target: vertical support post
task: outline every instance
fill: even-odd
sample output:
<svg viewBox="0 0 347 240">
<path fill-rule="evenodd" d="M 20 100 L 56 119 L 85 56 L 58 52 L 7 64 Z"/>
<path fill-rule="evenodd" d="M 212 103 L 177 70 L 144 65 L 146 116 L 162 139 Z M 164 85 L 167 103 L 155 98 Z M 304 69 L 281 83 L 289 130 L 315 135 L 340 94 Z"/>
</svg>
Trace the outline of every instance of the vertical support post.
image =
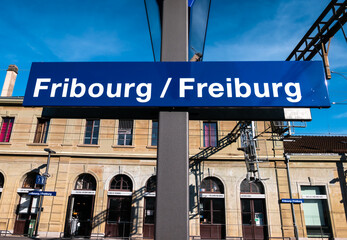
<svg viewBox="0 0 347 240">
<path fill-rule="evenodd" d="M 189 204 L 188 173 L 189 166 L 188 149 L 188 112 L 173 112 L 163 111 L 159 113 L 159 135 L 158 152 L 157 175 L 156 221 L 155 232 L 155 240 L 189 240 L 189 218 L 188 216 Z M 188 61 L 188 0 L 163 0 L 162 25 L 161 61 Z"/>
<path fill-rule="evenodd" d="M 188 211 L 189 204 L 188 171 L 189 167 L 188 154 L 188 112 L 159 112 L 159 136 L 158 153 L 157 176 L 157 199 L 155 240 L 185 240 L 189 239 Z"/>
<path fill-rule="evenodd" d="M 188 0 L 163 0 L 162 26 L 161 59 L 161 61 L 188 61 Z"/>
<path fill-rule="evenodd" d="M 46 188 L 47 179 L 49 175 L 48 170 L 49 172 L 49 168 L 50 162 L 51 154 L 55 154 L 56 152 L 48 148 L 45 148 L 44 151 L 48 152 L 48 155 L 46 169 L 44 174 L 42 175 L 46 178 L 45 179 L 42 191 L 44 192 Z M 38 236 L 38 229 L 41 215 L 41 211 L 43 203 L 43 201 L 44 195 L 40 196 L 40 200 L 39 205 L 38 214 L 35 226 L 35 236 Z"/>
</svg>

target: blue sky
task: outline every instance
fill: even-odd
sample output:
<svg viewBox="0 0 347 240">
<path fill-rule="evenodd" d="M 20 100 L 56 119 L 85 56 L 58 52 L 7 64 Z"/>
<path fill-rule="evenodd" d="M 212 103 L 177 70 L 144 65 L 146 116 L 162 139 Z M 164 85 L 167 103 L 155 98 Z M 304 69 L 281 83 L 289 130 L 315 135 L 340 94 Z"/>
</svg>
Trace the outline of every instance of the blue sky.
<svg viewBox="0 0 347 240">
<path fill-rule="evenodd" d="M 98 1 L 86 0 L 82 1 L 72 0 L 47 1 L 42 0 L 2 0 L 2 6 L 0 10 L 0 85 L 2 86 L 8 65 L 15 64 L 20 68 L 13 96 L 23 96 L 32 62 L 91 61 L 153 61 L 151 45 L 143 0 L 112 0 Z M 211 9 L 204 56 L 204 61 L 254 61 L 285 60 L 292 50 L 301 39 L 329 2 L 328 0 L 299 0 L 295 1 L 281 0 L 254 0 L 250 1 L 236 0 L 212 0 Z M 313 121 L 308 123 L 306 129 L 297 129 L 295 134 L 336 135 L 347 135 L 347 80 L 338 74 L 333 73 L 332 78 L 328 83 L 330 97 L 331 102 L 337 102 L 329 109 L 312 109 Z M 332 40 L 329 55 L 330 66 L 332 70 L 347 76 L 347 44 L 340 30 Z"/>
</svg>

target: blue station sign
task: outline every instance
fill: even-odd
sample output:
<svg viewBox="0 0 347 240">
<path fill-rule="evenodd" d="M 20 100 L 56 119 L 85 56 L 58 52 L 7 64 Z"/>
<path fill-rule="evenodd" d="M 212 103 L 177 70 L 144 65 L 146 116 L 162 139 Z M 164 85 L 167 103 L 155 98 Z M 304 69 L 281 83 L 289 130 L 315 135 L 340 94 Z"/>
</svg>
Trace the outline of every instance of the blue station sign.
<svg viewBox="0 0 347 240">
<path fill-rule="evenodd" d="M 33 192 L 29 192 L 28 195 L 35 196 L 56 196 L 56 192 L 50 191 L 31 191 Z"/>
<path fill-rule="evenodd" d="M 313 108 L 330 107 L 322 61 L 295 62 L 280 61 L 278 62 L 71 62 L 49 63 L 33 63 L 31 69 L 24 99 L 24 106 L 83 106 L 96 107 L 100 106 L 119 107 L 308 107 Z"/>
<path fill-rule="evenodd" d="M 299 204 L 304 203 L 304 199 L 281 199 L 281 203 L 294 203 Z"/>
</svg>

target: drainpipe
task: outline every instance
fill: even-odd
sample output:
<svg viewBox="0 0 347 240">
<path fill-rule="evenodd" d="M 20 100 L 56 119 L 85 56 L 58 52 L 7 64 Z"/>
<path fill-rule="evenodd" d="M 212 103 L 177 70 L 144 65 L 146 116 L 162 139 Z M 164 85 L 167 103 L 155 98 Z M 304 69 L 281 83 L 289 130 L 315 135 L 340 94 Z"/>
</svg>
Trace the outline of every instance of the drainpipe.
<svg viewBox="0 0 347 240">
<path fill-rule="evenodd" d="M 293 199 L 292 196 L 291 182 L 290 175 L 289 164 L 290 156 L 286 153 L 284 153 L 285 160 L 287 173 L 288 182 L 289 190 L 290 199 Z M 296 220 L 294 206 L 294 204 L 295 203 L 291 202 L 291 207 L 293 220 L 294 230 L 295 239 L 297 240 L 299 239 L 297 226 L 296 224 Z"/>
</svg>

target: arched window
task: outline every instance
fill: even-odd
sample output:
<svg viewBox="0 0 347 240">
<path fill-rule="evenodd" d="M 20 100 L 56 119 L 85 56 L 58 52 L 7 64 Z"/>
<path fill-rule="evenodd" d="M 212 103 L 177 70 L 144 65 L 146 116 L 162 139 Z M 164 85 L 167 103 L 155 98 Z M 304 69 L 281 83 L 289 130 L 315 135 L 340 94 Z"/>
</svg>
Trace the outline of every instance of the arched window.
<svg viewBox="0 0 347 240">
<path fill-rule="evenodd" d="M 200 212 L 200 231 L 201 239 L 225 239 L 225 214 L 224 191 L 224 187 L 222 182 L 218 179 L 214 177 L 207 177 L 201 182 L 200 189 L 200 202 L 199 206 Z"/>
<path fill-rule="evenodd" d="M 223 184 L 219 179 L 212 177 L 207 177 L 202 181 L 200 189 L 201 192 L 212 193 L 219 193 L 223 194 L 224 193 L 224 189 Z"/>
<path fill-rule="evenodd" d="M 26 177 L 23 182 L 22 188 L 38 189 L 42 188 L 42 185 L 36 185 L 35 183 L 37 175 L 39 175 L 38 173 L 34 172 L 31 172 L 27 173 Z"/>
<path fill-rule="evenodd" d="M 146 192 L 156 192 L 157 186 L 157 180 L 156 176 L 153 176 L 149 178 L 146 185 Z"/>
<path fill-rule="evenodd" d="M 240 187 L 241 193 L 252 193 L 264 194 L 264 189 L 263 184 L 259 181 L 250 181 L 246 179 L 245 178 L 242 182 Z"/>
<path fill-rule="evenodd" d="M 75 186 L 75 190 L 96 190 L 96 181 L 94 177 L 90 174 L 81 174 L 76 182 Z"/>
<path fill-rule="evenodd" d="M 120 174 L 116 176 L 112 179 L 110 186 L 110 190 L 127 191 L 132 191 L 132 183 L 131 179 L 127 176 L 123 174 Z"/>
<path fill-rule="evenodd" d="M 2 173 L 0 173 L 0 188 L 3 188 L 4 184 L 4 177 Z"/>
</svg>

